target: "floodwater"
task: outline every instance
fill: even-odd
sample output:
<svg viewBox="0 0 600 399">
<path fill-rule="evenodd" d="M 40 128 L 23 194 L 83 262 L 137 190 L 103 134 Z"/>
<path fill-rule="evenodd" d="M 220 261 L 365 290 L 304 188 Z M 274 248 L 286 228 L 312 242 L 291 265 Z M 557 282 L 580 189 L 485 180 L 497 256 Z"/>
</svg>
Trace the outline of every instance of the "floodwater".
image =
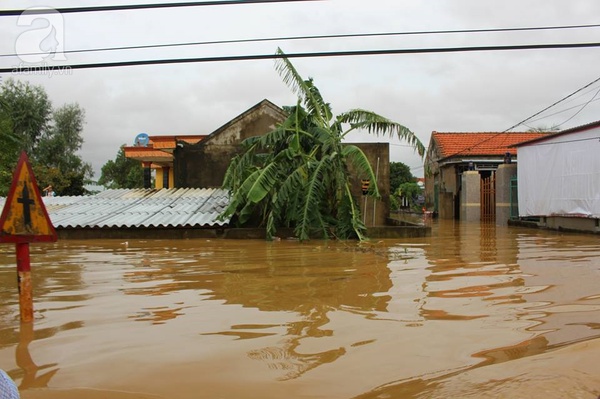
<svg viewBox="0 0 600 399">
<path fill-rule="evenodd" d="M 17 382 L 23 398 L 112 398 L 116 399 L 279 398 L 377 399 L 394 398 L 597 398 L 600 394 L 600 245 L 598 236 L 435 221 L 431 237 L 377 240 L 368 243 L 325 241 L 195 240 L 124 240 L 65 241 L 31 245 L 35 323 L 20 324 L 14 246 L 0 246 L 0 366 Z"/>
</svg>

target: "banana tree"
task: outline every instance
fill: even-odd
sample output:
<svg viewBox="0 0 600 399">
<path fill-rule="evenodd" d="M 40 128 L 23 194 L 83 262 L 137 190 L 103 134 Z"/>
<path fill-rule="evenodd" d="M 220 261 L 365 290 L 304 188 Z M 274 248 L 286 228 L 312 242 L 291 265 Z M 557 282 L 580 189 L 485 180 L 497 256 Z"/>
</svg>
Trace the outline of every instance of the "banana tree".
<svg viewBox="0 0 600 399">
<path fill-rule="evenodd" d="M 363 129 L 370 133 L 391 135 L 407 141 L 423 156 L 424 146 L 412 131 L 399 124 L 370 111 L 356 109 L 334 116 L 330 104 L 326 103 L 311 79 L 304 80 L 279 48 L 276 68 L 286 84 L 294 91 L 298 98 L 296 106 L 284 108 L 289 117 L 274 130 L 262 136 L 249 138 L 242 143 L 243 153 L 233 158 L 226 173 L 223 186 L 231 191 L 231 201 L 221 216 L 235 218 L 240 225 L 254 224 L 266 227 L 267 237 L 272 239 L 278 227 L 292 227 L 299 240 L 307 240 L 311 236 L 365 239 L 366 229 L 361 219 L 360 210 L 351 192 L 349 166 L 362 175 L 376 183 L 376 177 L 365 154 L 355 145 L 341 143 L 348 133 L 357 129 Z M 371 184 L 368 195 L 376 198 L 380 197 L 376 184 Z"/>
</svg>

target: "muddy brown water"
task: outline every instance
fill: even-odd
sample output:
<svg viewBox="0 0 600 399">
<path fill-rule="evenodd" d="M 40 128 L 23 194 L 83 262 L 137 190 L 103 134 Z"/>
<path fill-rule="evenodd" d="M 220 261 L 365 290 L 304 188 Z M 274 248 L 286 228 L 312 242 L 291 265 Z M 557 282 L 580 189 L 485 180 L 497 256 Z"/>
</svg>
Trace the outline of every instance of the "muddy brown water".
<svg viewBox="0 0 600 399">
<path fill-rule="evenodd" d="M 73 240 L 31 245 L 35 322 L 20 324 L 14 250 L 9 244 L 0 246 L 0 366 L 17 382 L 23 398 L 166 398 L 170 399 L 207 398 L 400 398 L 557 397 L 598 398 L 600 389 L 600 237 L 483 225 L 434 222 L 431 238 L 373 240 L 368 243 L 326 241 L 194 240 Z"/>
</svg>

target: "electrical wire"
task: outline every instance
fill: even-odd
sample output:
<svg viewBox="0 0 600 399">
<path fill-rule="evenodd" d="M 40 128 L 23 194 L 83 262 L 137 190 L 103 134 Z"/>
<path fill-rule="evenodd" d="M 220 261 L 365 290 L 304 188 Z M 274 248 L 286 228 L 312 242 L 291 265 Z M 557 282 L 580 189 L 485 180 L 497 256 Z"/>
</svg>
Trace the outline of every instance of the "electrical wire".
<svg viewBox="0 0 600 399">
<path fill-rule="evenodd" d="M 554 145 L 570 143 L 588 141 L 600 142 L 600 136 L 596 136 L 598 137 L 592 137 L 579 139 L 567 140 L 556 142 L 546 142 L 536 143 L 536 145 Z"/>
<path fill-rule="evenodd" d="M 508 45 L 504 46 L 498 45 L 488 46 L 432 48 L 395 49 L 318 52 L 293 53 L 285 54 L 266 54 L 223 56 L 192 58 L 160 59 L 90 63 L 66 65 L 18 66 L 10 68 L 0 68 L 0 73 L 11 73 L 15 74 L 42 71 L 59 71 L 81 69 L 104 68 L 134 66 L 214 62 L 220 62 L 290 58 L 304 58 L 377 55 L 419 54 L 432 53 L 444 53 L 515 50 L 550 49 L 571 49 L 600 47 L 600 43 L 566 43 L 544 44 Z"/>
<path fill-rule="evenodd" d="M 549 106 L 536 113 L 520 122 L 519 123 L 514 125 L 502 132 L 501 133 L 507 132 L 520 125 L 539 115 L 549 109 L 555 106 L 576 94 L 583 90 L 600 81 L 600 77 L 599 77 L 581 88 L 557 101 Z"/>
<path fill-rule="evenodd" d="M 555 106 L 573 96 L 583 90 L 600 81 L 600 77 L 573 92 L 538 112 L 518 123 L 503 131 L 484 139 L 477 143 L 468 146 L 448 156 L 443 158 L 446 159 L 459 155 L 465 151 L 482 144 L 517 127 L 523 124 L 538 115 Z"/>
<path fill-rule="evenodd" d="M 422 35 L 458 34 L 528 31 L 578 29 L 599 28 L 600 24 L 590 24 L 586 25 L 576 25 L 554 26 L 501 28 L 477 29 L 449 30 L 419 31 L 397 32 L 364 33 L 348 34 L 316 35 L 293 36 L 281 37 L 261 38 L 222 40 L 195 42 L 160 44 L 111 47 L 89 49 L 67 50 L 62 52 L 63 54 L 129 50 L 177 47 L 205 45 L 232 44 L 260 42 L 281 41 L 350 38 L 380 37 Z M 28 55 L 43 55 L 48 54 L 43 52 L 33 52 L 35 53 L 4 54 L 0 54 L 0 57 L 12 57 Z"/>
<path fill-rule="evenodd" d="M 570 97 L 567 101 L 566 99 L 565 104 L 567 104 L 576 100 L 589 94 L 590 93 L 594 92 L 596 89 L 595 87 L 589 87 L 588 90 L 583 91 L 578 93 L 578 95 L 576 96 Z"/>
<path fill-rule="evenodd" d="M 410 148 L 414 148 L 414 146 L 412 145 L 405 144 L 401 144 L 389 143 L 391 146 L 406 147 Z M 428 148 L 428 147 L 424 147 L 426 151 Z"/>
<path fill-rule="evenodd" d="M 531 123 L 546 119 L 552 116 L 553 116 L 578 108 L 582 106 L 588 106 L 586 105 L 592 102 L 600 101 L 600 98 L 592 98 L 592 99 L 588 101 L 585 103 L 581 103 L 561 110 L 536 119 L 533 119 L 527 122 Z M 533 129 L 533 127 L 526 123 L 523 123 L 523 125 L 531 129 Z M 561 123 L 564 124 L 565 122 Z"/>
<path fill-rule="evenodd" d="M 583 105 L 579 110 L 566 120 L 563 122 L 557 125 L 559 127 L 566 123 L 572 119 L 587 107 L 598 95 L 600 93 L 600 89 L 599 89 L 590 100 Z"/>
<path fill-rule="evenodd" d="M 215 1 L 191 2 L 169 3 L 142 4 L 120 5 L 99 6 L 77 7 L 53 8 L 44 8 L 40 7 L 25 9 L 0 10 L 0 16 L 20 16 L 21 14 L 30 15 L 42 15 L 58 13 L 62 14 L 73 13 L 93 12 L 116 11 L 147 9 L 177 8 L 182 7 L 213 6 L 270 3 L 311 2 L 325 0 L 213 0 Z"/>
</svg>

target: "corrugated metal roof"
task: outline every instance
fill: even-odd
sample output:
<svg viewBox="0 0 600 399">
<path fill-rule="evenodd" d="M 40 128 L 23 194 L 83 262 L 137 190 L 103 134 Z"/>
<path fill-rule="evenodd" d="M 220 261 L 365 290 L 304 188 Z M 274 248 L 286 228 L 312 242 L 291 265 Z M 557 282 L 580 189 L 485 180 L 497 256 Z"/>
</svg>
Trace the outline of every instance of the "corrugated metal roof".
<svg viewBox="0 0 600 399">
<path fill-rule="evenodd" d="M 140 228 L 167 227 L 208 227 L 223 226 L 229 224 L 229 219 L 217 220 L 218 215 L 225 209 L 229 202 L 228 190 L 215 189 L 174 188 L 157 190 L 149 189 L 123 189 L 107 190 L 92 196 L 74 196 L 42 197 L 50 218 L 55 228 L 129 228 L 136 227 Z M 0 198 L 0 208 L 4 206 L 5 198 Z"/>
</svg>

